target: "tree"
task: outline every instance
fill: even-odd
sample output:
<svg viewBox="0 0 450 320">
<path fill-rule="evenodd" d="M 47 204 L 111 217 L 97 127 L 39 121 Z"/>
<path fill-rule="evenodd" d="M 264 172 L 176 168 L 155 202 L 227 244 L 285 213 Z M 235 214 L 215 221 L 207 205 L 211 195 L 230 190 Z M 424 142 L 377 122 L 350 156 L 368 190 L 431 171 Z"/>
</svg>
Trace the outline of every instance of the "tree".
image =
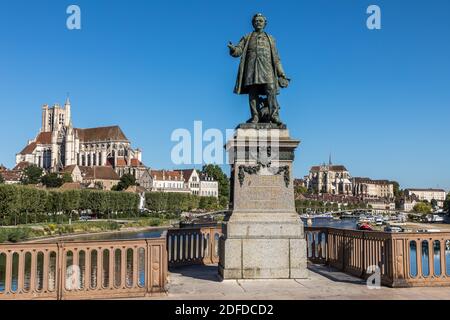
<svg viewBox="0 0 450 320">
<path fill-rule="evenodd" d="M 20 196 L 19 187 L 14 185 L 0 185 L 0 215 L 2 218 L 2 224 L 6 224 L 6 225 L 14 223 L 15 226 L 17 223 L 17 215 L 19 211 L 20 207 Z"/>
<path fill-rule="evenodd" d="M 431 213 L 432 209 L 431 205 L 428 203 L 422 202 L 420 202 L 416 204 L 413 209 L 414 211 L 414 212 L 418 213 L 427 214 Z"/>
<path fill-rule="evenodd" d="M 202 169 L 202 173 L 208 175 L 218 182 L 219 204 L 226 204 L 224 207 L 228 205 L 230 194 L 230 182 L 227 176 L 218 165 L 208 164 L 209 165 L 204 165 Z"/>
<path fill-rule="evenodd" d="M 136 184 L 136 178 L 131 174 L 123 174 L 117 186 L 113 187 L 113 191 L 122 191 L 127 189 L 131 186 L 135 186 Z"/>
<path fill-rule="evenodd" d="M 301 194 L 306 194 L 308 193 L 308 189 L 306 187 L 302 186 L 299 186 L 295 187 L 295 193 L 296 195 Z"/>
<path fill-rule="evenodd" d="M 436 199 L 432 199 L 431 201 L 431 205 L 433 209 L 434 208 L 438 207 L 438 203 Z"/>
<path fill-rule="evenodd" d="M 63 183 L 63 179 L 59 177 L 57 173 L 50 173 L 48 174 L 47 174 L 41 178 L 41 183 L 47 187 L 48 188 L 58 188 L 62 186 L 64 182 Z"/>
<path fill-rule="evenodd" d="M 72 176 L 68 173 L 64 173 L 62 177 L 63 183 L 72 183 L 73 181 Z"/>
<path fill-rule="evenodd" d="M 21 179 L 21 183 L 25 185 L 37 184 L 39 183 L 43 173 L 43 170 L 35 165 L 30 165 L 24 169 L 22 178 Z"/>
<path fill-rule="evenodd" d="M 446 198 L 446 199 L 444 203 L 444 208 L 449 214 L 450 212 L 450 193 L 449 193 Z"/>
<path fill-rule="evenodd" d="M 1 173 L 0 174 L 0 184 L 4 184 L 5 182 L 5 181 Z"/>
<path fill-rule="evenodd" d="M 400 186 L 398 182 L 394 181 L 392 182 L 393 184 L 393 188 L 394 196 L 395 198 L 399 198 L 404 196 L 404 191 L 400 189 Z"/>
</svg>

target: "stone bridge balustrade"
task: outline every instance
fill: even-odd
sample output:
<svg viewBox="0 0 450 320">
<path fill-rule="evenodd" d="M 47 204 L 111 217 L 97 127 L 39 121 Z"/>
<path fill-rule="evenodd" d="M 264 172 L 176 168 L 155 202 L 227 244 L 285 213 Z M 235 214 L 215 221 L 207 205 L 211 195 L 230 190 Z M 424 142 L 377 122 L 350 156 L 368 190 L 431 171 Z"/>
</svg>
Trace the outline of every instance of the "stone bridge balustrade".
<svg viewBox="0 0 450 320">
<path fill-rule="evenodd" d="M 222 234 L 222 226 L 212 226 L 210 227 L 192 228 L 170 229 L 167 235 L 167 240 L 168 260 L 169 266 L 174 267 L 186 265 L 205 264 L 214 264 L 219 262 L 219 238 Z"/>
<path fill-rule="evenodd" d="M 382 284 L 391 287 L 436 286 L 450 286 L 450 232 L 416 233 L 393 233 L 370 231 L 362 231 L 315 227 L 305 227 L 305 233 L 307 241 L 307 251 L 308 259 L 311 263 L 315 263 L 328 265 L 346 273 L 365 279 L 372 274 L 367 272 L 369 266 L 378 266 Z"/>
<path fill-rule="evenodd" d="M 142 297 L 165 291 L 167 276 L 167 262 L 166 239 L 165 236 L 154 239 L 106 241 L 63 242 L 53 243 L 0 244 L 0 300 L 11 299 L 80 299 L 126 297 Z"/>
</svg>

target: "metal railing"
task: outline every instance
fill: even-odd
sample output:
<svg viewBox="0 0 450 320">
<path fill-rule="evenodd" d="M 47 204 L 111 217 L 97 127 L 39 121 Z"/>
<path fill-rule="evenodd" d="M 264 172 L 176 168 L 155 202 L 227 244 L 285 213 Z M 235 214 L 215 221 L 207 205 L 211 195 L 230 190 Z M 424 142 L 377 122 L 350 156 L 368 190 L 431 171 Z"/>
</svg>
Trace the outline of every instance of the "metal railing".
<svg viewBox="0 0 450 320">
<path fill-rule="evenodd" d="M 94 241 L 22 244 L 0 244 L 0 299 L 77 299 L 131 297 L 142 297 L 165 291 L 167 275 L 167 262 L 166 241 L 165 237 L 153 239 L 104 241 Z"/>
<path fill-rule="evenodd" d="M 314 227 L 305 227 L 305 234 L 307 241 L 307 257 L 313 263 L 326 264 L 346 273 L 365 279 L 377 270 L 381 277 L 381 283 L 386 286 L 397 287 L 426 286 L 450 286 L 450 232 L 426 233 L 395 233 L 349 230 Z"/>
</svg>

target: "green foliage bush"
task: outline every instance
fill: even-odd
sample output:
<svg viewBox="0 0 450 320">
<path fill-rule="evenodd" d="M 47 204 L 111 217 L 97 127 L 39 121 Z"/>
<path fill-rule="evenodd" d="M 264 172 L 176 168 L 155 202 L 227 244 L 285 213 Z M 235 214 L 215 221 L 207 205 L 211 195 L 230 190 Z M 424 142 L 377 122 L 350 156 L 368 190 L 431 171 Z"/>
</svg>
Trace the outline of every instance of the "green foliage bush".
<svg viewBox="0 0 450 320">
<path fill-rule="evenodd" d="M 12 242 L 14 243 L 26 240 L 35 235 L 34 230 L 33 230 L 29 228 L 1 228 L 0 231 L 0 243 L 5 242 Z M 39 235 L 39 232 L 35 234 Z"/>
<path fill-rule="evenodd" d="M 37 189 L 32 187 L 2 184 L 0 187 L 0 225 L 4 226 L 21 224 L 55 221 L 61 223 L 73 217 L 75 213 L 75 220 L 81 212 L 88 210 L 100 217 L 104 217 L 108 216 L 112 213 L 125 213 L 129 214 L 138 212 L 139 196 L 133 193 L 106 191 L 88 190 L 72 190 L 66 191 L 52 190 L 50 191 Z"/>
<path fill-rule="evenodd" d="M 202 197 L 195 195 L 184 193 L 175 193 L 153 192 L 145 194 L 146 202 L 146 208 L 152 212 L 169 212 L 180 213 L 183 211 L 188 211 L 200 209 L 203 210 L 218 210 L 224 208 L 225 201 L 222 200 L 220 204 L 219 201 L 216 197 Z"/>
<path fill-rule="evenodd" d="M 423 202 L 419 202 L 414 206 L 413 211 L 417 213 L 427 214 L 431 213 L 432 209 L 431 204 Z"/>
</svg>

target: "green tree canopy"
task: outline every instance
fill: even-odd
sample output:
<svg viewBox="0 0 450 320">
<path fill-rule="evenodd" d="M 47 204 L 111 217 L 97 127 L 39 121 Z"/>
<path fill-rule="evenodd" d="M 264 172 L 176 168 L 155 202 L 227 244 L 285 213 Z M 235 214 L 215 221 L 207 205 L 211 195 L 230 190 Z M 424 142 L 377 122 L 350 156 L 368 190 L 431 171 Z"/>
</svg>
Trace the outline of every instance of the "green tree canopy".
<svg viewBox="0 0 450 320">
<path fill-rule="evenodd" d="M 415 211 L 413 212 L 425 214 L 431 213 L 432 209 L 431 205 L 428 203 L 422 202 L 420 202 L 416 204 L 413 209 Z"/>
<path fill-rule="evenodd" d="M 308 189 L 306 187 L 302 186 L 296 186 L 294 190 L 296 195 L 301 194 L 308 194 Z"/>
<path fill-rule="evenodd" d="M 30 165 L 24 169 L 23 175 L 21 180 L 22 184 L 27 185 L 34 184 L 34 185 L 39 183 L 43 173 L 43 170 L 35 165 Z"/>
<path fill-rule="evenodd" d="M 227 207 L 229 201 L 230 193 L 230 182 L 227 176 L 218 165 L 209 164 L 203 166 L 202 171 L 203 174 L 207 174 L 210 177 L 219 182 L 218 183 L 219 202 L 223 208 Z"/>
<path fill-rule="evenodd" d="M 68 173 L 64 173 L 62 177 L 63 183 L 72 183 L 73 181 L 72 176 Z"/>
<path fill-rule="evenodd" d="M 444 209 L 448 212 L 450 213 L 450 192 L 449 195 L 448 193 L 445 201 L 444 204 Z"/>
<path fill-rule="evenodd" d="M 393 188 L 394 196 L 395 198 L 399 198 L 404 196 L 404 191 L 400 189 L 400 186 L 398 182 L 397 181 L 393 181 Z"/>
<path fill-rule="evenodd" d="M 5 181 L 1 173 L 0 174 L 0 184 L 3 184 Z"/>
<path fill-rule="evenodd" d="M 436 199 L 432 199 L 431 202 L 431 204 L 432 208 L 436 208 L 438 205 L 438 203 Z"/>
<path fill-rule="evenodd" d="M 63 183 L 63 179 L 59 177 L 57 173 L 51 173 L 44 175 L 41 179 L 41 183 L 47 187 L 48 188 L 58 188 L 62 186 L 64 182 Z"/>
<path fill-rule="evenodd" d="M 136 178 L 131 174 L 123 174 L 117 186 L 113 187 L 113 190 L 116 191 L 122 191 L 127 189 L 131 186 L 135 186 L 136 184 Z"/>
</svg>

